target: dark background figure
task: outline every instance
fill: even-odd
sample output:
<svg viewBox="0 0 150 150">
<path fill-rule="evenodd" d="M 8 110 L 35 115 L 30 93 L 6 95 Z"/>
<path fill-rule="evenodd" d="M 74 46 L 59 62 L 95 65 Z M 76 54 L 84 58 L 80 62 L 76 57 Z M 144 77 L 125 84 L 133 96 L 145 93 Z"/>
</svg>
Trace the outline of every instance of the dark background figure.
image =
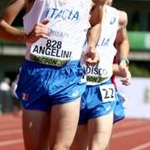
<svg viewBox="0 0 150 150">
<path fill-rule="evenodd" d="M 0 100 L 1 112 L 2 114 L 12 112 L 13 110 L 13 108 L 12 99 L 10 86 L 11 80 L 8 78 L 6 76 L 0 84 Z"/>
<path fill-rule="evenodd" d="M 17 87 L 17 79 L 16 79 L 12 82 L 11 87 L 11 92 L 13 104 L 13 111 L 14 115 L 19 115 L 21 111 L 21 105 L 19 101 L 15 91 Z"/>
</svg>

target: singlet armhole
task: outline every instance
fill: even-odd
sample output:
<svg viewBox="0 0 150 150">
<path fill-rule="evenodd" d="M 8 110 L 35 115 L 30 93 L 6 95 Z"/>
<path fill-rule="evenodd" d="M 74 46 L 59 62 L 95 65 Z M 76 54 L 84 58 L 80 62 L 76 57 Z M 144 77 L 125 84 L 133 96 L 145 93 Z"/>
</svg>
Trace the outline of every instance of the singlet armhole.
<svg viewBox="0 0 150 150">
<path fill-rule="evenodd" d="M 34 9 L 36 5 L 36 1 L 38 0 L 35 0 L 31 8 L 23 17 L 23 19 L 24 19 L 31 14 Z"/>
</svg>

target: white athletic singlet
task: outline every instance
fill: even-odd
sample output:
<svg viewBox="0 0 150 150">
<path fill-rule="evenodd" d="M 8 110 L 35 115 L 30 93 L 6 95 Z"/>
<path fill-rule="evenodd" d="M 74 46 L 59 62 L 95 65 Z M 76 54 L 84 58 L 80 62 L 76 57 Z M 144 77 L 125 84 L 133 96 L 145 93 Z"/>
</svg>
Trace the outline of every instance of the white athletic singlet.
<svg viewBox="0 0 150 150">
<path fill-rule="evenodd" d="M 100 63 L 95 66 L 89 66 L 91 65 L 86 66 L 86 65 L 84 66 L 86 70 L 86 75 L 87 85 L 97 85 L 106 81 L 109 80 L 112 75 L 113 72 L 112 68 L 113 60 L 117 50 L 116 49 L 114 46 L 114 41 L 115 41 L 118 28 L 118 12 L 116 9 L 106 5 L 105 4 L 104 9 L 106 13 L 105 16 L 102 20 L 102 29 L 99 41 L 97 45 L 97 50 L 99 51 L 100 59 Z"/>
<path fill-rule="evenodd" d="M 30 32 L 34 27 L 37 22 L 41 22 L 47 18 L 51 19 L 48 25 L 50 29 L 50 34 L 49 39 L 46 39 L 42 38 L 32 44 L 27 43 L 26 56 L 25 56 L 27 60 L 34 60 L 43 64 L 58 66 L 62 66 L 69 61 L 74 60 L 78 60 L 80 59 L 84 43 L 85 43 L 87 31 L 88 30 L 90 26 L 89 21 L 89 15 L 91 4 L 91 0 L 69 0 L 65 4 L 64 0 L 35 0 L 35 1 L 30 11 L 25 15 L 23 19 L 24 23 L 24 29 L 28 32 Z"/>
</svg>

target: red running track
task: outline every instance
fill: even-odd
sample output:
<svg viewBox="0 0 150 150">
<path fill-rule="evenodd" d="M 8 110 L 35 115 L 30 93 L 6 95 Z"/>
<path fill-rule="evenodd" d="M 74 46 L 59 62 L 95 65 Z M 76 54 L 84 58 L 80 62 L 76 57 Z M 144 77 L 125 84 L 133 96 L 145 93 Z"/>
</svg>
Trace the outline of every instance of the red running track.
<svg viewBox="0 0 150 150">
<path fill-rule="evenodd" d="M 144 119 L 123 119 L 125 120 L 118 122 L 120 123 L 115 124 L 111 140 L 110 145 L 110 150 L 150 150 L 150 120 Z M 21 126 L 21 116 L 15 116 L 10 114 L 8 115 L 4 115 L 0 116 L 0 150 L 24 150 L 23 145 L 23 140 Z"/>
</svg>

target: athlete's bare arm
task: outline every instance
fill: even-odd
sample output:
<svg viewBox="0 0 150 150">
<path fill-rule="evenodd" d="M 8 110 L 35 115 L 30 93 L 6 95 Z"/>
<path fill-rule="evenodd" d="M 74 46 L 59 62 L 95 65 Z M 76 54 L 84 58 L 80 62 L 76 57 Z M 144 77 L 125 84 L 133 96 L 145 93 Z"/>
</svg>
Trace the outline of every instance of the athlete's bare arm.
<svg viewBox="0 0 150 150">
<path fill-rule="evenodd" d="M 24 31 L 19 30 L 11 26 L 12 23 L 16 17 L 23 8 L 25 5 L 25 0 L 12 0 L 8 5 L 5 10 L 1 17 L 0 22 L 0 37 L 6 40 L 11 41 L 20 41 L 20 43 L 23 39 L 23 35 L 25 34 Z"/>
<path fill-rule="evenodd" d="M 103 7 L 106 1 L 107 0 L 92 0 L 93 2 L 93 3 L 90 15 L 91 15 L 90 20 L 91 28 L 88 33 L 88 41 L 89 45 L 94 46 L 96 46 L 98 41 L 99 41 L 100 36 L 101 32 L 101 24 L 103 13 Z"/>
<path fill-rule="evenodd" d="M 126 12 L 118 10 L 120 11 L 118 11 L 119 13 L 119 28 L 117 34 L 116 40 L 115 42 L 118 52 L 118 58 L 120 61 L 124 59 L 125 60 L 127 57 L 128 59 L 129 51 L 129 42 L 127 32 L 127 28 L 126 30 L 128 20 Z M 122 61 L 122 62 L 119 63 L 125 62 L 126 64 L 126 61 Z"/>
<path fill-rule="evenodd" d="M 127 85 L 129 85 L 131 82 L 131 74 L 128 67 L 128 63 L 129 47 L 129 42 L 127 32 L 127 28 L 126 30 L 128 20 L 126 12 L 118 10 L 119 16 L 119 27 L 116 38 L 115 45 L 118 51 L 117 54 L 118 59 L 119 63 L 119 65 L 115 64 L 113 66 L 113 70 L 114 74 L 122 77 L 121 82 L 122 80 L 122 84 Z"/>
<path fill-rule="evenodd" d="M 103 6 L 94 6 L 91 12 L 90 22 L 91 26 L 91 28 L 88 32 L 88 41 L 89 45 L 94 46 L 96 46 L 98 41 L 100 37 L 101 31 L 101 21 L 103 10 L 102 12 Z"/>
<path fill-rule="evenodd" d="M 93 0 L 93 4 L 90 15 L 91 15 L 90 19 L 91 29 L 89 29 L 88 34 L 87 40 L 88 42 L 89 48 L 86 54 L 85 55 L 85 61 L 87 64 L 94 65 L 98 63 L 100 59 L 99 56 L 98 52 L 97 52 L 95 47 L 96 47 L 97 44 L 100 37 L 101 31 L 101 23 L 103 12 L 103 6 L 106 0 L 100 0 L 102 1 L 94 0 Z"/>
<path fill-rule="evenodd" d="M 45 21 L 41 23 L 37 23 L 31 32 L 27 34 L 26 31 L 22 30 L 20 30 L 12 26 L 11 25 L 14 20 L 19 13 L 23 8 L 26 8 L 27 12 L 30 10 L 34 2 L 34 0 L 12 0 L 8 5 L 4 11 L 0 19 L 0 38 L 2 38 L 5 40 L 15 42 L 25 42 L 32 43 L 36 41 L 37 40 L 42 37 L 47 38 L 48 38 L 49 30 L 47 26 L 45 25 L 50 21 L 48 20 L 43 20 Z"/>
</svg>

